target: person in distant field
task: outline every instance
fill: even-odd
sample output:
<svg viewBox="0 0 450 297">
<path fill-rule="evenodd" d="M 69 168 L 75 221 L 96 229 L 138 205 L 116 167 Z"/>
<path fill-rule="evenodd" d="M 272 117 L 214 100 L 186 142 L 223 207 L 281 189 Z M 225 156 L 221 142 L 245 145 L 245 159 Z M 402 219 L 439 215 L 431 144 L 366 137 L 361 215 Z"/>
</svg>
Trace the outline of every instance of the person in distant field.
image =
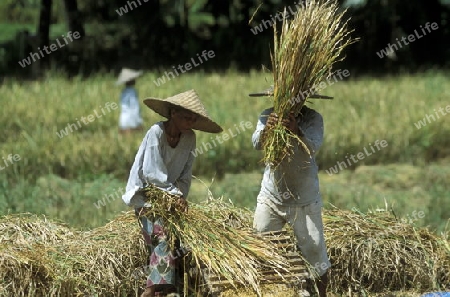
<svg viewBox="0 0 450 297">
<path fill-rule="evenodd" d="M 314 110 L 304 105 L 296 118 L 292 112 L 288 118 L 283 120 L 283 125 L 292 133 L 298 136 L 306 145 L 310 151 L 310 156 L 298 143 L 293 147 L 294 153 L 288 157 L 284 158 L 276 168 L 266 164 L 254 216 L 253 228 L 258 232 L 280 231 L 287 222 L 293 227 L 298 246 L 305 259 L 314 267 L 320 278 L 316 281 L 320 297 L 325 297 L 328 280 L 327 271 L 331 266 L 327 253 L 326 245 L 323 231 L 322 212 L 322 198 L 319 190 L 318 167 L 315 160 L 315 156 L 323 141 L 324 129 L 322 116 Z M 262 150 L 261 136 L 278 122 L 278 115 L 273 112 L 273 108 L 268 108 L 261 113 L 252 137 L 253 147 L 258 150 Z M 274 96 L 270 89 L 261 93 L 251 94 L 249 96 Z M 317 95 L 313 95 L 308 98 L 332 99 L 332 97 Z"/>
<path fill-rule="evenodd" d="M 175 274 L 176 267 L 174 253 L 169 249 L 168 236 L 164 229 L 164 222 L 162 218 L 150 216 L 146 214 L 145 208 L 150 206 L 139 190 L 151 184 L 166 192 L 179 197 L 177 205 L 179 211 L 187 211 L 187 199 L 190 188 L 192 176 L 192 168 L 195 157 L 193 153 L 196 147 L 196 136 L 193 129 L 211 133 L 219 133 L 223 130 L 220 126 L 211 120 L 194 89 L 186 92 L 165 99 L 149 98 L 143 101 L 147 106 L 168 120 L 155 123 L 147 132 L 140 146 L 131 169 L 125 193 L 122 198 L 127 205 L 134 207 L 139 220 L 146 245 L 150 255 L 148 269 L 149 273 L 147 279 L 146 288 L 141 297 L 153 297 L 157 291 L 168 293 L 168 291 L 176 289 Z"/>
<path fill-rule="evenodd" d="M 125 85 L 120 97 L 120 107 L 119 128 L 119 132 L 127 134 L 133 131 L 141 131 L 143 121 L 141 116 L 139 102 L 138 98 L 138 94 L 134 86 L 138 77 L 142 75 L 142 71 L 137 71 L 127 68 L 123 68 L 115 85 Z"/>
</svg>

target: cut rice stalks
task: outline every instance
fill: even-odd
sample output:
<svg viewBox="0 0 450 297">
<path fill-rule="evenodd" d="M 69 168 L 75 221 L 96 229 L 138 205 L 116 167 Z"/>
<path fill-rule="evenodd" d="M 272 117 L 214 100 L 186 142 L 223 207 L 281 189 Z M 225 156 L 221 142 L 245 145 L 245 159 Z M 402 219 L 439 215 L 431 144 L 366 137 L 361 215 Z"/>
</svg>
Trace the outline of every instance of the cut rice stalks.
<svg viewBox="0 0 450 297">
<path fill-rule="evenodd" d="M 48 220 L 44 217 L 28 214 L 0 216 L 0 296 L 139 296 L 139 289 L 145 285 L 147 274 L 137 276 L 136 271 L 141 271 L 149 257 L 133 210 L 119 216 L 104 226 L 88 231 L 72 230 L 62 223 Z M 375 292 L 410 290 L 421 292 L 450 291 L 450 252 L 447 232 L 439 236 L 424 228 L 418 228 L 411 224 L 404 223 L 387 211 L 364 214 L 356 210 L 325 209 L 323 215 L 325 237 L 332 266 L 330 272 L 330 291 L 341 294 L 373 296 Z M 237 230 L 250 230 L 254 212 L 236 207 L 219 199 L 209 199 L 200 205 L 192 204 L 180 228 L 189 234 L 191 242 L 185 242 L 197 256 L 198 262 L 229 274 L 238 269 L 238 264 L 243 267 L 236 276 L 230 276 L 238 288 L 232 289 L 232 296 L 247 296 L 239 282 L 245 282 L 246 267 L 271 260 L 265 258 L 285 252 L 280 250 L 272 251 L 268 241 L 262 246 L 260 239 L 249 239 L 250 231 L 242 233 Z M 222 233 L 231 237 L 231 244 L 229 238 L 208 239 Z M 264 292 L 262 286 L 257 289 L 265 296 L 277 296 Z M 242 284 L 250 291 L 256 290 L 249 284 Z M 194 222 L 206 218 L 205 223 Z M 214 219 L 214 225 L 205 228 Z M 238 243 L 242 236 L 246 242 Z M 283 269 L 277 269 L 281 274 L 285 275 Z M 279 296 L 290 296 L 282 292 Z M 220 240 L 219 246 L 212 246 Z M 228 233 L 221 230 L 233 230 Z M 262 279 L 260 285 L 266 285 Z M 212 230 L 215 226 L 219 231 Z M 190 288 L 194 293 L 196 288 Z M 248 243 L 247 247 L 241 246 Z"/>
<path fill-rule="evenodd" d="M 157 203 L 153 203 L 144 214 L 163 218 L 165 229 L 169 235 L 172 250 L 176 250 L 175 239 L 179 239 L 184 250 L 188 250 L 197 267 L 206 267 L 206 271 L 229 281 L 232 286 L 240 285 L 251 286 L 259 295 L 260 291 L 259 279 L 263 276 L 259 273 L 261 267 L 271 267 L 275 270 L 288 274 L 289 264 L 274 244 L 270 245 L 262 237 L 257 235 L 247 223 L 251 213 L 244 214 L 242 209 L 235 208 L 217 199 L 212 199 L 207 203 L 191 207 L 187 213 L 176 209 L 176 201 L 181 198 L 165 193 L 152 185 L 142 190 L 154 202 L 158 199 Z"/>
<path fill-rule="evenodd" d="M 349 36 L 351 32 L 347 30 L 347 21 L 343 21 L 344 12 L 338 12 L 339 7 L 336 1 L 328 1 L 313 0 L 305 2 L 297 12 L 292 20 L 283 19 L 280 37 L 277 31 L 276 24 L 274 24 L 274 50 L 271 54 L 272 70 L 274 82 L 274 112 L 280 117 L 274 128 L 266 130 L 262 137 L 262 141 L 264 149 L 264 163 L 276 166 L 288 155 L 292 154 L 294 146 L 298 144 L 310 155 L 312 154 L 306 145 L 298 136 L 291 133 L 282 125 L 283 119 L 287 119 L 291 111 L 297 116 L 308 97 L 315 93 L 314 88 L 332 74 L 332 66 L 337 62 L 344 59 L 340 57 L 342 52 L 347 46 L 356 41 Z"/>
</svg>

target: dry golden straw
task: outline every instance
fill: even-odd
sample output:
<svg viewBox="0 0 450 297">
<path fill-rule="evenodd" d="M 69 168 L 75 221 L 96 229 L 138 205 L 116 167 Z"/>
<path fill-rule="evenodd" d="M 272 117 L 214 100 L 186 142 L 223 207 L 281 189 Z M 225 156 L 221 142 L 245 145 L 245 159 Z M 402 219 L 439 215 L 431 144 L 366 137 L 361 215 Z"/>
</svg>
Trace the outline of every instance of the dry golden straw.
<svg viewBox="0 0 450 297">
<path fill-rule="evenodd" d="M 205 267 L 204 271 L 221 277 L 235 286 L 239 284 L 249 286 L 259 293 L 259 280 L 261 276 L 257 268 L 268 266 L 283 272 L 288 272 L 288 263 L 278 252 L 275 246 L 268 245 L 266 240 L 256 235 L 253 230 L 247 223 L 249 213 L 244 215 L 243 211 L 223 202 L 219 199 L 210 199 L 207 203 L 191 207 L 187 213 L 178 211 L 175 206 L 178 198 L 170 195 L 152 186 L 143 190 L 152 202 L 152 206 L 147 210 L 147 214 L 163 218 L 165 226 L 172 241 L 176 238 L 189 250 L 190 255 L 198 268 Z"/>
<path fill-rule="evenodd" d="M 331 285 L 332 290 L 341 291 L 345 288 L 349 291 L 359 292 L 363 291 L 376 292 L 382 292 L 388 290 L 406 290 L 413 289 L 423 292 L 434 290 L 450 289 L 450 250 L 445 246 L 448 246 L 448 234 L 437 235 L 424 228 L 417 228 L 413 225 L 404 223 L 388 211 L 372 211 L 364 214 L 355 209 L 351 212 L 337 209 L 327 210 L 324 216 L 325 233 L 330 257 L 332 262 Z"/>
<path fill-rule="evenodd" d="M 148 257 L 134 212 L 129 211 L 102 227 L 83 232 L 71 229 L 59 222 L 49 221 L 45 217 L 28 214 L 0 216 L 0 296 L 135 296 L 145 283 L 145 275 L 140 279 L 134 278 L 136 270 L 146 265 Z M 388 212 L 363 213 L 333 209 L 324 211 L 324 224 L 328 250 L 332 262 L 330 291 L 342 294 L 352 292 L 356 295 L 373 295 L 372 292 L 410 290 L 421 292 L 450 290 L 450 254 L 448 238 L 446 233 L 439 236 L 426 229 L 403 223 Z M 241 296 L 240 285 L 245 286 L 252 291 L 261 292 L 263 296 L 276 296 L 262 292 L 258 265 L 282 265 L 283 261 L 267 242 L 251 233 L 252 211 L 236 208 L 220 199 L 209 198 L 208 203 L 197 205 L 192 204 L 188 213 L 180 215 L 180 222 L 172 221 L 180 237 L 190 248 L 194 266 L 215 272 L 222 280 L 231 279 L 237 288 L 233 289 L 234 295 L 226 296 Z M 188 287 L 190 292 L 200 291 L 201 287 Z M 283 269 L 277 269 L 283 275 Z"/>
<path fill-rule="evenodd" d="M 276 166 L 288 155 L 292 153 L 294 143 L 298 143 L 309 155 L 310 153 L 308 148 L 299 137 L 287 131 L 282 125 L 281 121 L 292 111 L 297 115 L 304 103 L 303 98 L 299 100 L 301 94 L 326 79 L 332 72 L 332 66 L 341 59 L 341 53 L 347 46 L 355 41 L 348 37 L 350 33 L 347 29 L 347 22 L 342 20 L 345 12 L 338 12 L 338 4 L 334 1 L 307 0 L 297 12 L 292 20 L 283 19 L 280 36 L 274 23 L 274 50 L 271 54 L 272 68 L 274 83 L 274 112 L 279 115 L 279 121 L 274 127 L 265 132 L 262 139 L 264 150 L 264 163 Z"/>
</svg>

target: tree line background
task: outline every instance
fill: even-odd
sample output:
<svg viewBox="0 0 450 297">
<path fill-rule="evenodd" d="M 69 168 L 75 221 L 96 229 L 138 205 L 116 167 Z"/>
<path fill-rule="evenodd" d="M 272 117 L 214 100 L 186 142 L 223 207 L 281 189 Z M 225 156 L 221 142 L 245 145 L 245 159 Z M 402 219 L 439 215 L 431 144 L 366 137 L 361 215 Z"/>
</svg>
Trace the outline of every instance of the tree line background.
<svg viewBox="0 0 450 297">
<path fill-rule="evenodd" d="M 250 29 L 261 24 L 262 20 L 268 20 L 285 7 L 293 7 L 300 1 L 260 0 L 120 0 L 2 0 L 0 7 L 0 33 L 0 76 L 13 76 L 28 77 L 42 74 L 47 69 L 63 70 L 70 74 L 91 74 L 98 71 L 118 70 L 123 66 L 164 71 L 175 65 L 184 64 L 204 50 L 214 50 L 216 58 L 202 65 L 202 69 L 215 71 L 232 68 L 243 71 L 270 65 L 270 46 L 273 41 L 273 28 L 268 28 L 255 36 Z M 412 72 L 432 68 L 448 69 L 450 57 L 449 1 L 431 0 L 426 1 L 374 0 L 339 0 L 342 9 L 348 9 L 347 14 L 350 19 L 349 26 L 354 29 L 353 36 L 361 38 L 359 42 L 349 47 L 346 53 L 346 59 L 339 67 L 351 69 L 353 75 L 369 74 L 374 75 L 395 73 L 405 71 Z M 78 31 L 82 37 L 65 47 L 51 53 L 28 67 L 22 68 L 18 62 L 45 45 L 49 45 L 69 31 Z M 375 54 L 402 37 L 412 33 L 428 22 L 435 22 L 439 25 L 438 29 L 400 49 L 392 56 L 381 59 Z M 127 7 L 129 12 L 120 16 L 118 11 L 122 7 Z"/>
</svg>

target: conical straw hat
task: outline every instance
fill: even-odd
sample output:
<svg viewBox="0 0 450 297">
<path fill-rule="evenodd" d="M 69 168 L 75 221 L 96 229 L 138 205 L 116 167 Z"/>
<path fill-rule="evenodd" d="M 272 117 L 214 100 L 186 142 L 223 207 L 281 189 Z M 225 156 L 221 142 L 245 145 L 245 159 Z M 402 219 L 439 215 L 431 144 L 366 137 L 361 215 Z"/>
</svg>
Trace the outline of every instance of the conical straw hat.
<svg viewBox="0 0 450 297">
<path fill-rule="evenodd" d="M 116 84 L 117 85 L 123 84 L 127 82 L 135 79 L 142 75 L 142 71 L 138 71 L 131 69 L 127 68 L 123 68 L 120 73 L 117 81 Z"/>
<path fill-rule="evenodd" d="M 144 100 L 145 105 L 160 115 L 168 119 L 170 115 L 170 108 L 174 106 L 181 107 L 194 113 L 198 115 L 199 117 L 193 126 L 193 130 L 194 129 L 206 132 L 215 133 L 219 133 L 223 131 L 221 127 L 210 118 L 205 108 L 201 102 L 197 94 L 194 90 L 190 90 L 165 99 L 153 98 L 148 98 Z"/>
<path fill-rule="evenodd" d="M 253 97 L 272 96 L 274 95 L 274 89 L 272 85 L 271 87 L 261 92 L 253 93 L 249 94 L 249 96 Z M 310 95 L 306 97 L 309 99 L 333 99 L 333 97 L 317 94 L 310 94 Z"/>
</svg>

